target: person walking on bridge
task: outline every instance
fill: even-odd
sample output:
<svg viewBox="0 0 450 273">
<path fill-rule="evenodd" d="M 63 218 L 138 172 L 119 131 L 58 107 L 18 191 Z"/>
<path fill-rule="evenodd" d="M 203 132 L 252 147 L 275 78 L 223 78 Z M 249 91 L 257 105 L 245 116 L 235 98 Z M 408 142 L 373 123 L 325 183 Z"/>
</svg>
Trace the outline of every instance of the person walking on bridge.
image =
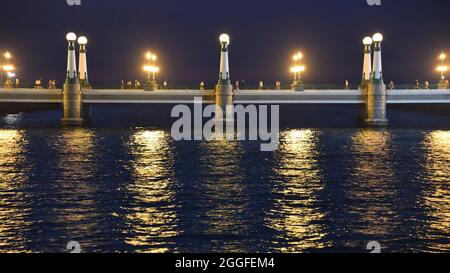
<svg viewBox="0 0 450 273">
<path fill-rule="evenodd" d="M 391 90 L 395 89 L 395 83 L 392 81 L 390 81 L 388 87 L 389 90 Z"/>
<path fill-rule="evenodd" d="M 415 89 L 420 89 L 420 84 L 419 80 L 416 80 L 415 87 Z"/>
<path fill-rule="evenodd" d="M 275 89 L 277 90 L 281 90 L 281 82 L 280 81 L 276 81 L 275 85 Z"/>
</svg>

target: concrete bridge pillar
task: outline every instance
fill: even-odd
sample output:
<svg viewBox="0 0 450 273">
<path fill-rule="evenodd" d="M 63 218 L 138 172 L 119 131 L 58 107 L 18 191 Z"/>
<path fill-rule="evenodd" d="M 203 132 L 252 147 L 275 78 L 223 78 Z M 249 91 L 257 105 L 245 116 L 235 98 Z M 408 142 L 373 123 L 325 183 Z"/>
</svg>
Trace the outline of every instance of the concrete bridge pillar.
<svg viewBox="0 0 450 273">
<path fill-rule="evenodd" d="M 81 86 L 78 80 L 76 65 L 75 47 L 76 35 L 73 33 L 68 33 L 66 37 L 68 44 L 68 56 L 67 69 L 66 80 L 64 85 L 63 94 L 63 107 L 64 115 L 61 121 L 62 125 L 67 126 L 75 126 L 82 125 L 83 121 L 82 116 L 82 101 Z"/>
<path fill-rule="evenodd" d="M 373 36 L 373 41 L 375 44 L 373 69 L 371 81 L 368 85 L 367 90 L 367 99 L 366 103 L 367 115 L 366 124 L 370 126 L 384 126 L 388 124 L 388 121 L 386 117 L 387 95 L 386 91 L 386 87 L 383 80 L 382 66 L 381 47 L 381 43 L 383 39 L 382 34 L 378 33 Z"/>
<path fill-rule="evenodd" d="M 230 76 L 228 52 L 228 46 L 230 42 L 230 37 L 226 34 L 222 34 L 219 39 L 221 44 L 221 54 L 220 71 L 218 84 L 216 86 L 216 90 L 215 94 L 216 100 L 216 105 L 222 107 L 222 110 L 225 111 L 227 105 L 233 105 L 233 87 L 231 83 Z"/>
</svg>

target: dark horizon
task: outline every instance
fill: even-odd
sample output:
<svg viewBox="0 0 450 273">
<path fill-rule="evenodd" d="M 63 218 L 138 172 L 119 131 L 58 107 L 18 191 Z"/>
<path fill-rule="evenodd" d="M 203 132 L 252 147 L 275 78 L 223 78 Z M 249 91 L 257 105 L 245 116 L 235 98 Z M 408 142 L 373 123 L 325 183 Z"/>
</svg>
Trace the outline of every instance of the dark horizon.
<svg viewBox="0 0 450 273">
<path fill-rule="evenodd" d="M 65 34 L 71 31 L 88 37 L 88 59 L 90 80 L 95 83 L 117 83 L 121 80 L 143 80 L 145 76 L 141 69 L 147 49 L 151 49 L 159 55 L 159 64 L 162 70 L 159 81 L 167 80 L 171 83 L 196 83 L 203 80 L 210 84 L 215 82 L 218 74 L 219 62 L 218 35 L 225 32 L 231 35 L 230 56 L 232 81 L 245 79 L 249 82 L 263 80 L 268 84 L 278 80 L 288 83 L 292 79 L 289 71 L 291 56 L 297 50 L 303 50 L 306 68 L 305 83 L 317 84 L 334 83 L 340 84 L 347 79 L 353 84 L 359 84 L 362 71 L 362 38 L 378 31 L 384 33 L 383 52 L 383 64 L 385 81 L 393 80 L 397 83 L 413 83 L 416 79 L 437 82 L 439 77 L 434 67 L 438 64 L 437 57 L 441 51 L 450 52 L 450 30 L 444 27 L 450 24 L 448 13 L 450 2 L 442 0 L 426 1 L 414 0 L 382 1 L 382 7 L 369 6 L 365 0 L 335 1 L 330 0 L 314 1 L 283 0 L 278 2 L 229 0 L 226 7 L 222 7 L 219 1 L 198 0 L 194 2 L 168 1 L 157 1 L 82 0 L 81 7 L 69 7 L 65 0 L 17 0 L 0 3 L 1 52 L 8 50 L 13 54 L 18 76 L 22 82 L 30 82 L 38 78 L 64 80 L 66 65 L 66 49 Z"/>
</svg>

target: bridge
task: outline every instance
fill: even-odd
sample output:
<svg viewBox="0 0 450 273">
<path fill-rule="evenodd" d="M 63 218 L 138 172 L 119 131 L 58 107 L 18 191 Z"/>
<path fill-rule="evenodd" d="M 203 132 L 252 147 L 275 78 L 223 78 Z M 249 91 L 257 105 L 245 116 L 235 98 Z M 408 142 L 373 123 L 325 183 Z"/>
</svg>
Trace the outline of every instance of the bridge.
<svg viewBox="0 0 450 273">
<path fill-rule="evenodd" d="M 306 90 L 302 92 L 293 92 L 289 90 L 235 90 L 233 104 L 365 104 L 367 99 L 367 95 L 364 91 L 358 90 Z M 202 98 L 204 103 L 215 103 L 215 90 L 164 90 L 148 92 L 143 90 L 98 89 L 90 89 L 81 91 L 83 104 L 187 104 L 194 103 L 194 98 Z M 49 89 L 28 89 L 0 88 L 0 103 L 30 103 L 63 104 L 63 90 Z M 450 90 L 432 90 L 426 89 L 418 90 L 415 89 L 411 90 L 387 90 L 387 104 L 450 104 Z"/>
<path fill-rule="evenodd" d="M 119 89 L 93 89 L 89 82 L 87 70 L 87 37 L 79 37 L 78 41 L 80 56 L 79 71 L 76 62 L 76 36 L 73 32 L 66 35 L 68 43 L 68 58 L 65 83 L 62 90 L 37 88 L 39 89 L 0 88 L 0 103 L 54 103 L 63 105 L 64 115 L 61 124 L 71 126 L 78 126 L 83 124 L 83 104 L 184 104 L 195 103 L 195 98 L 202 98 L 203 103 L 215 104 L 223 109 L 228 105 L 237 104 L 364 104 L 366 111 L 365 123 L 369 126 L 383 126 L 388 124 L 387 114 L 387 104 L 450 104 L 450 91 L 442 71 L 441 80 L 438 85 L 438 89 L 428 89 L 386 90 L 383 78 L 381 50 L 382 34 L 378 33 L 372 37 L 367 37 L 363 40 L 364 50 L 363 78 L 358 90 L 323 90 L 305 89 L 301 74 L 305 68 L 301 63 L 302 54 L 298 53 L 294 57 L 295 64 L 292 68 L 294 78 L 290 90 L 282 90 L 281 83 L 277 84 L 277 90 L 256 90 L 245 90 L 235 89 L 231 82 L 229 65 L 228 48 L 231 38 L 226 34 L 222 34 L 219 39 L 221 52 L 219 80 L 214 90 L 204 90 L 204 84 L 197 90 L 159 90 L 159 86 L 156 80 L 156 74 L 159 69 L 155 64 L 156 56 L 147 52 L 147 64 L 143 68 L 149 74 L 143 90 Z M 372 44 L 374 48 L 372 67 Z"/>
</svg>

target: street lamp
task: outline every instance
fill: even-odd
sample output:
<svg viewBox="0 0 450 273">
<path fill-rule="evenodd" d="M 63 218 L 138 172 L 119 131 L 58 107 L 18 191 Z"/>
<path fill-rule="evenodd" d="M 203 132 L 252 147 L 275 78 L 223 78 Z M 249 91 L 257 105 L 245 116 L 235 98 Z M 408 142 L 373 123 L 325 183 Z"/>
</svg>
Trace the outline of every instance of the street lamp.
<svg viewBox="0 0 450 273">
<path fill-rule="evenodd" d="M 370 82 L 372 73 L 371 52 L 371 47 L 373 43 L 373 39 L 368 36 L 363 39 L 364 51 L 363 76 L 362 74 L 361 90 L 366 90 L 367 86 Z"/>
<path fill-rule="evenodd" d="M 377 84 L 384 84 L 383 78 L 382 65 L 381 48 L 381 44 L 384 38 L 382 34 L 380 33 L 375 33 L 377 34 L 373 35 L 372 39 L 374 43 L 374 56 L 373 69 L 372 73 L 373 73 L 372 79 L 372 83 Z"/>
<path fill-rule="evenodd" d="M 8 50 L 4 55 L 4 56 L 6 60 L 8 65 L 9 60 L 13 57 L 12 56 Z"/>
<path fill-rule="evenodd" d="M 448 84 L 445 77 L 445 72 L 449 71 L 448 70 L 448 67 L 445 65 L 446 55 L 443 51 L 439 56 L 440 64 L 437 68 L 437 71 L 440 72 L 441 75 L 440 80 L 438 84 L 438 88 L 441 89 L 446 89 L 448 88 Z"/>
<path fill-rule="evenodd" d="M 66 39 L 68 43 L 68 53 L 67 66 L 66 79 L 65 83 L 68 84 L 79 84 L 78 77 L 76 61 L 75 43 L 77 39 L 77 35 L 75 33 L 71 32 L 66 35 Z"/>
<path fill-rule="evenodd" d="M 150 53 L 152 52 L 147 52 L 145 56 L 147 61 L 143 68 L 146 73 L 147 71 L 147 79 L 144 87 L 146 91 L 154 91 L 158 90 L 158 84 L 156 80 L 156 75 L 160 70 L 158 66 L 156 64 L 157 59 L 158 59 L 157 55 Z"/>
<path fill-rule="evenodd" d="M 15 70 L 15 69 L 14 65 L 10 64 L 10 60 L 12 57 L 11 53 L 9 51 L 5 52 L 4 57 L 6 61 L 2 68 L 3 70 L 1 74 L 1 80 L 0 84 L 3 85 L 3 77 L 5 73 L 8 79 L 6 83 L 9 85 L 10 83 L 11 85 L 11 80 L 15 77 L 15 73 L 11 72 Z"/>
<path fill-rule="evenodd" d="M 78 74 L 79 72 L 78 76 L 81 86 L 85 89 L 89 89 L 91 88 L 89 82 L 88 72 L 87 61 L 87 51 L 86 47 L 88 43 L 88 39 L 84 36 L 80 36 L 77 41 L 78 41 L 79 47 L 79 65 L 78 70 L 79 68 Z"/>
<path fill-rule="evenodd" d="M 230 85 L 231 83 L 230 76 L 228 52 L 228 47 L 230 43 L 230 36 L 227 34 L 221 34 L 219 37 L 219 41 L 221 45 L 221 60 L 220 64 L 219 83 L 217 84 L 224 85 Z"/>
<path fill-rule="evenodd" d="M 303 59 L 303 55 L 300 51 L 293 56 L 293 60 L 294 64 L 291 68 L 291 73 L 293 73 L 294 77 L 294 79 L 292 85 L 291 84 L 292 91 L 304 91 L 304 86 L 302 78 L 302 72 L 304 72 L 306 68 L 305 67 L 305 66 L 301 64 L 301 60 Z"/>
</svg>

